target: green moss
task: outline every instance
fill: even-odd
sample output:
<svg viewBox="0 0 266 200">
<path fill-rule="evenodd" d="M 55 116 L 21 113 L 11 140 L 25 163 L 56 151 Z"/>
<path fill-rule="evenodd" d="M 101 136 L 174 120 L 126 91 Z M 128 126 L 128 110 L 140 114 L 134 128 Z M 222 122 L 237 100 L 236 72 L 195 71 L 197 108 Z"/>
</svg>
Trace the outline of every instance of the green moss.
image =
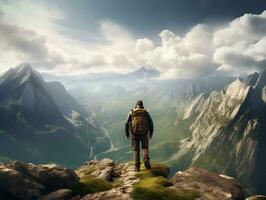
<svg viewBox="0 0 266 200">
<path fill-rule="evenodd" d="M 176 189 L 164 187 L 159 185 L 151 185 L 150 188 L 144 187 L 140 187 L 136 186 L 134 189 L 134 190 L 131 195 L 133 199 L 138 200 L 193 200 L 198 197 L 199 197 L 198 192 L 194 191 L 194 190 L 182 192 L 176 190 Z"/>
<path fill-rule="evenodd" d="M 104 179 L 99 178 L 95 178 L 94 176 L 87 174 L 81 178 L 79 182 L 72 186 L 71 189 L 74 194 L 84 195 L 86 194 L 99 192 L 109 190 L 112 188 L 113 188 L 113 184 L 109 182 Z"/>
<path fill-rule="evenodd" d="M 122 184 L 120 180 L 115 180 L 111 182 L 109 182 L 102 178 L 98 178 L 90 174 L 94 171 L 95 171 L 95 168 L 91 167 L 88 167 L 84 170 L 83 171 L 84 175 L 81 177 L 79 181 L 70 188 L 74 194 L 79 195 L 83 195 L 95 193 L 109 190 L 113 188 L 121 186 L 121 184 Z"/>
<path fill-rule="evenodd" d="M 131 194 L 132 198 L 136 200 L 188 200 L 192 200 L 198 197 L 199 196 L 198 192 L 194 190 L 180 191 L 177 188 L 173 187 L 169 187 L 173 185 L 172 184 L 167 177 L 169 173 L 169 169 L 167 166 L 160 164 L 156 164 L 152 163 L 152 168 L 149 170 L 144 169 L 144 167 L 142 167 L 140 172 L 136 173 L 136 176 L 141 179 L 138 183 L 133 186 L 133 191 Z"/>
<path fill-rule="evenodd" d="M 152 186 L 160 186 L 167 187 L 172 186 L 172 183 L 167 179 L 161 176 L 156 176 L 158 177 L 149 177 L 144 179 L 137 184 L 138 187 L 146 188 L 150 188 Z"/>
<path fill-rule="evenodd" d="M 137 177 L 141 179 L 147 178 L 148 177 L 152 177 L 161 176 L 167 178 L 170 171 L 169 167 L 158 163 L 152 163 L 152 168 L 150 170 L 146 170 L 144 165 L 142 162 L 141 167 L 141 171 L 137 173 L 136 174 Z"/>
</svg>

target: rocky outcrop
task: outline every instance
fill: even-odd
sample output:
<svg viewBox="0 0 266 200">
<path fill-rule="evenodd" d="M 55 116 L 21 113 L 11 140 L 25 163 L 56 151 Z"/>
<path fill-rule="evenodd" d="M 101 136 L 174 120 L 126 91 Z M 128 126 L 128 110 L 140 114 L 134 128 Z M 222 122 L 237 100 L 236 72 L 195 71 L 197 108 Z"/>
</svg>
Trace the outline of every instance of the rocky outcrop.
<svg viewBox="0 0 266 200">
<path fill-rule="evenodd" d="M 30 163 L 26 164 L 16 161 L 15 161 L 10 164 L 6 165 L 0 165 L 0 196 L 4 199 L 20 199 L 27 200 L 36 199 L 48 193 L 58 189 L 65 188 L 69 187 L 78 181 L 79 179 L 73 170 L 57 166 L 53 164 L 51 165 L 35 165 Z"/>
<path fill-rule="evenodd" d="M 0 200 L 33 200 L 37 199 L 44 200 L 136 200 L 166 200 L 170 199 L 203 200 L 244 200 L 244 196 L 241 187 L 234 178 L 219 174 L 211 173 L 205 170 L 198 168 L 191 168 L 185 171 L 178 171 L 172 178 L 168 179 L 169 169 L 167 166 L 157 163 L 152 163 L 152 169 L 146 170 L 142 164 L 141 172 L 134 172 L 134 163 L 118 163 L 106 158 L 101 160 L 92 160 L 87 162 L 82 166 L 74 171 L 53 164 L 43 165 L 26 164 L 16 161 L 10 164 L 4 165 L 0 165 Z M 248 200 L 258 200 L 263 199 L 262 195 L 248 198 Z"/>
<path fill-rule="evenodd" d="M 243 193 L 240 186 L 237 181 L 233 178 L 228 176 L 211 173 L 205 170 L 198 168 L 191 168 L 183 172 L 179 171 L 171 178 L 173 184 L 178 190 L 182 191 L 190 189 L 198 191 L 200 195 L 199 199 L 218 199 L 239 200 L 244 198 Z"/>
<path fill-rule="evenodd" d="M 169 170 L 170 169 L 163 165 L 153 164 L 151 170 L 141 169 L 141 172 L 134 172 L 134 168 L 133 164 L 127 163 L 118 164 L 109 159 L 104 159 L 100 161 L 90 161 L 75 171 L 81 177 L 89 173 L 112 182 L 118 181 L 119 185 L 107 191 L 98 192 L 93 194 L 88 194 L 81 198 L 83 200 L 110 200 L 108 199 L 117 200 L 125 200 L 138 199 L 137 195 L 135 199 L 133 193 L 141 191 L 140 197 L 143 195 L 142 199 L 150 200 L 150 196 L 156 195 L 158 200 L 163 198 L 161 191 L 163 189 L 155 190 L 158 186 L 156 181 L 163 182 L 166 193 L 164 198 L 169 198 L 167 192 L 171 193 L 175 192 L 185 199 L 196 199 L 191 196 L 183 196 L 181 195 L 193 191 L 198 200 L 212 200 L 216 199 L 223 200 L 240 200 L 244 199 L 242 190 L 239 184 L 234 178 L 223 175 L 214 174 L 202 169 L 196 168 L 192 168 L 182 172 L 177 172 L 171 179 L 163 178 L 168 176 Z"/>
<path fill-rule="evenodd" d="M 98 193 L 85 195 L 81 200 L 97 200 L 95 199 L 108 200 L 110 199 L 115 200 L 127 200 L 131 199 L 130 194 L 133 190 L 133 185 L 140 180 L 135 176 L 134 167 L 131 163 L 125 163 L 119 164 L 109 159 L 103 159 L 99 161 L 93 160 L 88 162 L 83 166 L 76 170 L 76 173 L 81 177 L 89 171 L 91 175 L 104 179 L 111 182 L 116 182 L 118 186 L 116 186 L 111 189 L 107 191 L 99 192 Z"/>
</svg>

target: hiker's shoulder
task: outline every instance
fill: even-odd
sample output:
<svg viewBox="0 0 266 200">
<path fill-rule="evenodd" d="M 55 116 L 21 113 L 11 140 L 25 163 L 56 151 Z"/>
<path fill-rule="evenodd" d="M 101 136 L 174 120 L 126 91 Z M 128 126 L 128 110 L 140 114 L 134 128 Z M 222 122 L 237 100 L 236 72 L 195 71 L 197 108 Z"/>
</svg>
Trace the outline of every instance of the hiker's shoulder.
<svg viewBox="0 0 266 200">
<path fill-rule="evenodd" d="M 134 111 L 134 109 L 132 109 L 129 111 L 129 115 L 132 115 Z"/>
</svg>

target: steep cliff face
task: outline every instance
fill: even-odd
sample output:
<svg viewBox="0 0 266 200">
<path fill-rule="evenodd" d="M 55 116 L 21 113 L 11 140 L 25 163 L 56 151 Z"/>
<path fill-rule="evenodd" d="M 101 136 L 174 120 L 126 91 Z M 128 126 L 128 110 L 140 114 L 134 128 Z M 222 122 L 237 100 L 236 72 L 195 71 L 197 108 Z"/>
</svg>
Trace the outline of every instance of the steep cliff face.
<svg viewBox="0 0 266 200">
<path fill-rule="evenodd" d="M 256 73 L 244 80 L 237 79 L 221 91 L 215 91 L 209 94 L 204 100 L 202 95 L 196 98 L 189 108 L 186 109 L 185 114 L 182 120 L 191 120 L 189 128 L 192 137 L 183 142 L 180 149 L 172 158 L 174 160 L 186 160 L 189 166 L 198 166 L 215 171 L 229 174 L 237 177 L 244 185 L 248 186 L 249 190 L 258 192 L 265 193 L 266 164 L 265 160 L 263 156 L 266 152 L 266 138 L 265 134 L 266 130 L 265 124 L 266 116 L 265 96 L 266 80 L 266 72 L 264 70 L 259 74 Z"/>
</svg>

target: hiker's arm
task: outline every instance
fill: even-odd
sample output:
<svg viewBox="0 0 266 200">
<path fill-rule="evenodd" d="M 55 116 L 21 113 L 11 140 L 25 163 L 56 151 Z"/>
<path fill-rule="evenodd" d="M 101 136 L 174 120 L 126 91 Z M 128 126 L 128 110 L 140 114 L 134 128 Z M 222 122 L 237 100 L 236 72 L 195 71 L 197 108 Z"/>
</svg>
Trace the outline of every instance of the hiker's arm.
<svg viewBox="0 0 266 200">
<path fill-rule="evenodd" d="M 125 125 L 125 129 L 126 137 L 129 138 L 130 137 L 129 128 L 131 121 L 131 111 L 128 115 L 127 120 Z"/>
<path fill-rule="evenodd" d="M 154 129 L 154 126 L 153 121 L 149 113 L 147 111 L 147 116 L 149 128 L 149 136 L 152 137 Z"/>
</svg>

